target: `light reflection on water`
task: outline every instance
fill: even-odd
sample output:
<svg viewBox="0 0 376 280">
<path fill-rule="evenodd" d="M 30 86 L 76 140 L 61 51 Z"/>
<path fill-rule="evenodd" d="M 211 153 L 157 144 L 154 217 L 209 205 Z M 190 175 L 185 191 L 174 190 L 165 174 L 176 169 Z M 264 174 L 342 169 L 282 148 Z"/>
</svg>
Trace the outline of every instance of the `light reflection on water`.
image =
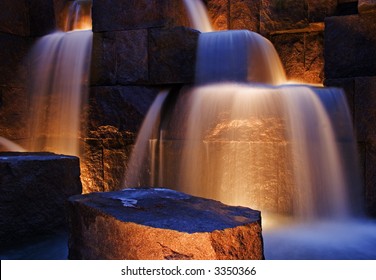
<svg viewBox="0 0 376 280">
<path fill-rule="evenodd" d="M 284 259 L 291 260 L 297 260 L 301 259 L 308 260 L 372 260 L 376 259 L 376 220 L 364 219 L 356 219 L 358 220 L 336 221 L 321 221 L 304 224 L 296 224 L 288 222 L 283 226 L 277 226 L 276 223 L 266 222 L 264 228 L 263 232 L 265 256 L 266 260 L 280 260 Z"/>
</svg>

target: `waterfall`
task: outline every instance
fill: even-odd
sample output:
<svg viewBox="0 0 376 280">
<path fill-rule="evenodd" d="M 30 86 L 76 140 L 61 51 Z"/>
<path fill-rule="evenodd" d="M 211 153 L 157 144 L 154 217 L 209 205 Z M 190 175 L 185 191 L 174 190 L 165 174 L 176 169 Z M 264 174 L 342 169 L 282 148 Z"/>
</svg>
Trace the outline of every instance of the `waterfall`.
<svg viewBox="0 0 376 280">
<path fill-rule="evenodd" d="M 231 205 L 241 205 L 258 209 L 265 213 L 275 213 L 292 216 L 301 220 L 314 220 L 324 218 L 344 219 L 355 215 L 360 208 L 360 175 L 358 169 L 348 162 L 357 162 L 355 137 L 342 138 L 339 134 L 346 127 L 346 135 L 353 135 L 351 120 L 342 90 L 299 85 L 288 85 L 284 70 L 278 55 L 270 41 L 258 34 L 245 30 L 202 33 L 199 38 L 196 67 L 195 87 L 182 90 L 165 108 L 160 119 L 146 120 L 141 131 L 150 130 L 148 134 L 142 133 L 131 158 L 145 158 L 146 151 L 140 148 L 139 140 L 150 155 L 148 164 L 138 164 L 136 169 L 129 168 L 128 174 L 142 174 L 143 179 L 134 179 L 127 174 L 126 186 L 148 185 L 172 188 L 195 195 L 216 199 Z M 202 6 L 201 1 L 184 1 L 191 12 L 193 6 Z M 336 114 L 331 113 L 332 108 L 327 103 L 329 94 L 331 101 L 342 105 L 336 107 Z"/>
<path fill-rule="evenodd" d="M 191 25 L 193 28 L 202 32 L 209 32 L 213 31 L 209 18 L 207 14 L 207 11 L 204 5 L 201 0 L 183 0 L 188 14 L 190 19 Z"/>
<path fill-rule="evenodd" d="M 30 119 L 31 137 L 30 151 L 48 151 L 72 155 L 79 155 L 79 141 L 82 122 L 82 110 L 85 105 L 88 80 L 92 42 L 92 30 L 76 30 L 80 27 L 88 29 L 88 14 L 82 14 L 84 5 L 86 11 L 91 11 L 91 1 L 76 1 L 71 4 L 70 15 L 67 20 L 75 30 L 66 32 L 57 31 L 39 39 L 30 53 L 31 64 L 33 70 L 30 84 L 31 98 L 31 115 Z"/>
<path fill-rule="evenodd" d="M 256 33 L 245 30 L 233 30 L 227 31 L 204 33 L 200 35 L 198 44 L 195 80 L 196 84 L 201 84 L 224 81 L 237 81 L 241 82 L 246 81 L 260 83 L 277 85 L 286 82 L 286 76 L 280 59 L 274 47 L 269 40 Z"/>
</svg>

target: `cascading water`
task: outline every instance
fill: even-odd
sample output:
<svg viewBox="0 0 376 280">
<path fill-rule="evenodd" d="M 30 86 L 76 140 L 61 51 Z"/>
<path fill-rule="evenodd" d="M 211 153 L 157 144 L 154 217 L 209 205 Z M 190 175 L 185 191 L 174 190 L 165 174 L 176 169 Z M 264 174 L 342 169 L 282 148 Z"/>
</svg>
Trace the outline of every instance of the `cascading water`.
<svg viewBox="0 0 376 280">
<path fill-rule="evenodd" d="M 351 259 L 376 258 L 375 250 L 376 246 L 375 223 L 360 219 L 353 220 L 361 211 L 361 187 L 359 169 L 357 163 L 357 151 L 348 108 L 342 90 L 299 85 L 288 85 L 279 58 L 270 42 L 259 35 L 248 31 L 212 32 L 190 14 L 194 28 L 206 32 L 200 35 L 197 55 L 196 82 L 197 86 L 193 88 L 183 88 L 179 94 L 171 94 L 158 98 L 158 103 L 153 108 L 153 115 L 162 117 L 150 121 L 146 118 L 134 151 L 141 150 L 139 145 L 149 142 L 148 153 L 139 154 L 133 153 L 132 158 L 137 160 L 137 164 L 130 164 L 126 175 L 125 186 L 141 186 L 148 185 L 172 188 L 196 195 L 220 200 L 228 204 L 242 205 L 261 210 L 264 217 L 267 212 L 293 217 L 278 223 L 276 228 L 264 229 L 265 258 Z M 187 11 L 194 11 L 194 6 L 201 3 L 186 0 Z M 132 176 L 128 174 L 143 174 L 140 176 Z M 141 135 L 149 136 L 140 140 Z"/>
<path fill-rule="evenodd" d="M 30 151 L 48 151 L 72 155 L 79 155 L 79 143 L 82 114 L 82 109 L 85 105 L 92 41 L 92 30 L 87 30 L 91 25 L 91 1 L 73 1 L 69 9 L 69 15 L 67 19 L 67 28 L 72 31 L 65 32 L 57 31 L 41 38 L 34 47 L 31 53 L 31 63 L 34 68 L 30 86 L 32 99 L 31 118 L 31 138 Z M 82 28 L 86 30 L 77 30 Z"/>
<path fill-rule="evenodd" d="M 9 140 L 5 138 L 0 136 L 0 151 L 4 151 L 19 152 L 24 152 L 25 150 L 24 148 L 17 144 L 12 141 Z"/>
<path fill-rule="evenodd" d="M 256 33 L 245 30 L 232 30 L 234 31 L 211 32 L 200 34 L 197 53 L 196 75 L 195 84 L 204 84 L 225 81 L 236 81 L 240 82 L 249 81 L 266 84 L 277 85 L 286 82 L 286 78 L 284 70 L 278 55 L 270 41 Z"/>
<path fill-rule="evenodd" d="M 183 0 L 185 6 L 190 19 L 191 24 L 193 28 L 202 32 L 209 32 L 213 31 L 213 29 L 208 16 L 207 11 L 204 5 L 201 0 Z"/>
</svg>

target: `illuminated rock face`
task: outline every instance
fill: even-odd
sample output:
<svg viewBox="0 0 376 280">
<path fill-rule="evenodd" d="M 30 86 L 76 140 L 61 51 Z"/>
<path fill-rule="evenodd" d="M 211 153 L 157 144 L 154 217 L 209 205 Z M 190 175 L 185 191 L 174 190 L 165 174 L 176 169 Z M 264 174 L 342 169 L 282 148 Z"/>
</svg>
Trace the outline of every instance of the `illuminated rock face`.
<svg viewBox="0 0 376 280">
<path fill-rule="evenodd" d="M 261 231 L 261 221 L 260 212 L 248 208 L 228 206 L 216 201 L 196 197 L 168 189 L 138 188 L 116 192 L 96 193 L 71 197 L 69 201 L 71 231 L 69 245 L 69 259 L 76 259 L 191 259 L 263 259 L 263 245 Z"/>
<path fill-rule="evenodd" d="M 81 193 L 81 187 L 79 161 L 77 157 L 59 155 L 48 153 L 0 153 L 0 244 L 0 249 L 32 238 L 40 234 L 49 233 L 66 225 L 67 218 L 66 211 L 66 200 L 72 195 Z"/>
</svg>

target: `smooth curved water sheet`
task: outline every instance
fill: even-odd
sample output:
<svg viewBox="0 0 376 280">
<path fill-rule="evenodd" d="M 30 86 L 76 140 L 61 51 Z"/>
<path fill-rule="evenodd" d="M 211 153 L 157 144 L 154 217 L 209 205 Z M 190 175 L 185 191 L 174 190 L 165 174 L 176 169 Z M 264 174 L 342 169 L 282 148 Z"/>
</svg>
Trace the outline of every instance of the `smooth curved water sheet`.
<svg viewBox="0 0 376 280">
<path fill-rule="evenodd" d="M 79 155 L 79 142 L 81 127 L 81 117 L 82 109 L 86 102 L 86 94 L 92 44 L 92 31 L 86 30 L 87 31 L 61 32 L 55 32 L 41 38 L 34 47 L 30 55 L 33 64 L 35 68 L 31 78 L 31 96 L 32 100 L 31 117 L 31 135 L 32 139 L 30 147 L 30 151 L 49 151 L 73 155 Z"/>
<path fill-rule="evenodd" d="M 198 46 L 195 79 L 196 84 L 204 84 L 216 82 L 250 82 L 277 85 L 284 83 L 287 81 L 284 69 L 277 53 L 271 42 L 257 33 L 246 30 L 233 30 L 229 31 L 223 31 L 206 33 L 200 34 Z"/>
<path fill-rule="evenodd" d="M 158 131 L 162 107 L 168 94 L 168 91 L 162 91 L 157 96 L 149 110 L 144 120 L 141 128 L 138 134 L 135 145 L 130 158 L 125 176 L 124 185 L 123 187 L 136 187 L 153 185 L 152 179 L 154 175 L 149 176 L 154 172 L 155 159 L 149 156 L 156 154 L 149 151 L 153 149 L 153 141 L 149 140 L 155 138 L 156 132 L 158 135 Z"/>
</svg>

